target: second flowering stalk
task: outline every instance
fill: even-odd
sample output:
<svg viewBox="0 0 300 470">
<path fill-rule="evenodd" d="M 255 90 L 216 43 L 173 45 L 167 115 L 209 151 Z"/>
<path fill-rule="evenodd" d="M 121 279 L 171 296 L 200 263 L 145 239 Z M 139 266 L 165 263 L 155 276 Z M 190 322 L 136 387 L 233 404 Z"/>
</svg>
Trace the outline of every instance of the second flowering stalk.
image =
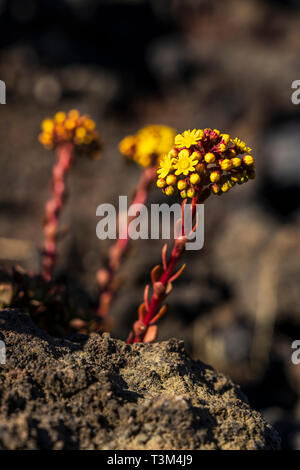
<svg viewBox="0 0 300 470">
<path fill-rule="evenodd" d="M 156 179 L 156 171 L 161 158 L 166 153 L 171 149 L 175 135 L 175 131 L 171 127 L 160 125 L 151 125 L 143 128 L 135 135 L 131 135 L 124 138 L 120 143 L 119 148 L 121 153 L 129 160 L 133 161 L 143 168 L 143 170 L 130 204 L 145 204 L 148 197 L 149 191 Z M 127 251 L 129 244 L 128 226 L 134 217 L 128 219 L 126 237 L 122 239 L 119 238 L 116 242 L 110 249 L 106 268 L 100 269 L 97 273 L 97 280 L 101 290 L 97 313 L 98 317 L 104 319 L 107 317 L 111 303 L 114 297 L 116 289 L 116 276 L 119 270 L 121 262 Z M 108 328 L 108 325 L 103 326 Z"/>
</svg>

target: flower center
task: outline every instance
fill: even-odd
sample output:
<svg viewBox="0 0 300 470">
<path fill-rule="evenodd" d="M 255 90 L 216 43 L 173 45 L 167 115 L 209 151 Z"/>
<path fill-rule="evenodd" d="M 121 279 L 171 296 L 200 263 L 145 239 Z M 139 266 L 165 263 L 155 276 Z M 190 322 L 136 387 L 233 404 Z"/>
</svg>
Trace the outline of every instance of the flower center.
<svg viewBox="0 0 300 470">
<path fill-rule="evenodd" d="M 186 169 L 188 168 L 190 164 L 188 159 L 183 159 L 180 163 L 181 168 Z"/>
</svg>

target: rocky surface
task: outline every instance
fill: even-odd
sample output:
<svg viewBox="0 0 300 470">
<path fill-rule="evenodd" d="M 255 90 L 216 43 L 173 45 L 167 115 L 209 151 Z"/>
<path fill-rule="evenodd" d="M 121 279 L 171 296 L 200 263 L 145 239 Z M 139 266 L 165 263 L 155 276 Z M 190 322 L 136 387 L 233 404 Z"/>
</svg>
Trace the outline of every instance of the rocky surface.
<svg viewBox="0 0 300 470">
<path fill-rule="evenodd" d="M 141 344 L 130 346 L 119 340 L 112 339 L 109 335 L 75 336 L 64 340 L 52 338 L 34 325 L 26 315 L 10 310 L 2 310 L 0 314 L 0 338 L 6 344 L 6 365 L 0 368 L 0 449 L 275 449 L 279 448 L 280 440 L 276 431 L 264 421 L 260 414 L 250 408 L 244 395 L 228 378 L 201 362 L 192 360 L 185 352 L 183 342 L 172 339 L 165 342 L 147 345 Z"/>
</svg>

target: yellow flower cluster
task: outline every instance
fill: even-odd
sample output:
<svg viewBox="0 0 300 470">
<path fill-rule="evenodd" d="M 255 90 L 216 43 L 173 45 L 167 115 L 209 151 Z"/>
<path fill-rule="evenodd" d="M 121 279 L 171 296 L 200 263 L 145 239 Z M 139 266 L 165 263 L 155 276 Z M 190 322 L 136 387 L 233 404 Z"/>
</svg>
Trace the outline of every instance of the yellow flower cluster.
<svg viewBox="0 0 300 470">
<path fill-rule="evenodd" d="M 158 175 L 157 186 L 162 189 L 165 194 L 172 195 L 178 190 L 182 198 L 192 198 L 208 187 L 213 194 L 220 195 L 229 190 L 237 183 L 241 184 L 255 177 L 254 159 L 251 154 L 251 150 L 244 142 L 237 138 L 231 139 L 229 135 L 221 132 L 216 129 L 196 129 L 185 131 L 175 137 L 175 146 L 165 156 L 160 159 L 160 164 L 157 171 Z"/>
<path fill-rule="evenodd" d="M 87 115 L 80 115 L 79 111 L 75 110 L 72 110 L 67 113 L 61 111 L 55 114 L 54 119 L 48 118 L 43 121 L 41 127 L 42 131 L 39 136 L 39 140 L 47 149 L 51 149 L 62 143 L 68 142 L 72 142 L 80 152 L 97 157 L 101 148 L 99 135 L 95 128 L 96 126 L 94 121 Z"/>
<path fill-rule="evenodd" d="M 125 137 L 119 144 L 119 149 L 122 154 L 131 159 L 143 167 L 156 166 L 163 155 L 169 152 L 172 147 L 176 133 L 172 128 L 162 125 L 150 125 L 139 130 L 136 134 Z"/>
</svg>

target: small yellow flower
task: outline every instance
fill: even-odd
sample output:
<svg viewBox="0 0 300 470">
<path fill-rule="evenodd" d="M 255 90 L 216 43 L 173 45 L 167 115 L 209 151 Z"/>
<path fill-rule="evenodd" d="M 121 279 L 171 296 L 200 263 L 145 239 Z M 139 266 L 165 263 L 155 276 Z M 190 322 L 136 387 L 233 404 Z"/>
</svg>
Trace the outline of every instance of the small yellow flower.
<svg viewBox="0 0 300 470">
<path fill-rule="evenodd" d="M 48 133 L 52 133 L 52 132 L 54 128 L 54 124 L 53 120 L 48 118 L 43 121 L 41 127 L 44 132 Z"/>
<path fill-rule="evenodd" d="M 173 160 L 169 155 L 165 155 L 160 161 L 160 166 L 157 172 L 160 178 L 165 178 L 170 172 L 173 168 Z"/>
<path fill-rule="evenodd" d="M 79 111 L 75 109 L 69 111 L 68 116 L 71 120 L 75 120 L 75 122 L 78 118 L 79 120 L 80 115 Z"/>
<path fill-rule="evenodd" d="M 252 149 L 251 148 L 246 146 L 245 142 L 239 139 L 240 138 L 234 138 L 236 139 L 231 139 L 231 141 L 236 147 L 240 154 L 241 153 L 251 153 Z"/>
<path fill-rule="evenodd" d="M 165 191 L 165 194 L 169 196 L 173 195 L 175 191 L 174 187 L 172 186 L 167 186 L 164 191 Z"/>
<path fill-rule="evenodd" d="M 187 148 L 183 149 L 178 153 L 178 157 L 183 158 L 188 158 L 191 154 L 192 158 L 193 159 L 197 159 L 197 158 L 194 154 L 193 156 L 194 152 L 193 152 L 192 156 L 191 153 L 188 149 L 185 149 Z"/>
<path fill-rule="evenodd" d="M 185 150 L 187 149 L 185 149 L 180 152 L 179 151 L 178 157 L 174 162 L 175 175 L 179 175 L 182 174 L 186 176 L 191 172 L 195 172 L 195 166 L 198 162 L 199 161 L 194 159 L 193 154 L 189 156 L 187 152 Z"/>
<path fill-rule="evenodd" d="M 200 177 L 198 173 L 194 173 L 190 175 L 190 182 L 193 184 L 198 184 L 200 181 Z"/>
<path fill-rule="evenodd" d="M 226 145 L 224 143 L 220 143 L 218 146 L 218 151 L 221 152 L 225 152 L 226 148 Z"/>
<path fill-rule="evenodd" d="M 119 147 L 120 152 L 125 156 L 129 157 L 133 155 L 134 151 L 135 141 L 136 143 L 136 137 L 131 135 L 130 135 L 126 137 L 120 142 Z"/>
<path fill-rule="evenodd" d="M 254 161 L 253 157 L 250 155 L 245 155 L 243 158 L 244 163 L 248 166 L 249 166 L 253 165 Z"/>
<path fill-rule="evenodd" d="M 227 145 L 228 144 L 230 140 L 230 136 L 227 134 L 221 134 L 221 136 L 223 143 Z"/>
<path fill-rule="evenodd" d="M 166 179 L 167 186 L 168 185 L 175 185 L 177 183 L 177 179 L 175 175 L 171 174 L 172 175 L 168 175 Z"/>
<path fill-rule="evenodd" d="M 214 154 L 210 152 L 209 152 L 205 154 L 204 158 L 206 162 L 207 163 L 211 163 L 215 162 L 216 158 Z"/>
<path fill-rule="evenodd" d="M 225 160 L 221 161 L 220 166 L 222 170 L 227 171 L 231 169 L 233 165 L 231 160 L 227 159 L 223 159 Z"/>
<path fill-rule="evenodd" d="M 84 152 L 93 156 L 99 152 L 101 146 L 99 135 L 95 130 L 95 122 L 87 116 L 81 116 L 78 110 L 72 110 L 67 113 L 61 111 L 56 113 L 53 119 L 47 119 L 43 121 L 41 126 L 43 132 L 39 137 L 40 142 L 47 148 L 52 148 L 64 143 L 69 142 L 73 143 L 82 154 Z"/>
<path fill-rule="evenodd" d="M 238 168 L 241 164 L 242 162 L 240 158 L 236 157 L 234 158 L 232 158 L 231 161 L 233 165 L 234 168 Z"/>
<path fill-rule="evenodd" d="M 55 114 L 54 119 L 55 123 L 60 124 L 62 124 L 66 119 L 66 113 L 64 112 L 59 112 Z"/>
<path fill-rule="evenodd" d="M 178 189 L 181 191 L 187 188 L 187 182 L 184 180 L 179 180 L 177 184 Z"/>
<path fill-rule="evenodd" d="M 187 192 L 185 189 L 180 192 L 180 196 L 184 199 L 187 198 Z"/>
<path fill-rule="evenodd" d="M 196 194 L 194 189 L 193 188 L 189 188 L 187 191 L 187 197 L 192 198 L 196 195 L 194 194 Z"/>
<path fill-rule="evenodd" d="M 175 131 L 171 127 L 160 125 L 150 125 L 139 130 L 136 135 L 125 137 L 119 145 L 119 148 L 122 154 L 130 158 L 143 167 L 156 166 L 162 157 L 170 151 L 172 147 L 175 135 Z"/>
<path fill-rule="evenodd" d="M 87 130 L 92 131 L 95 129 L 96 125 L 94 120 L 87 118 L 83 123 L 84 126 Z"/>
<path fill-rule="evenodd" d="M 162 178 L 159 178 L 157 181 L 157 187 L 162 189 L 163 188 L 166 186 L 166 180 Z"/>
<path fill-rule="evenodd" d="M 210 180 L 211 182 L 216 183 L 220 180 L 221 176 L 221 175 L 219 171 L 213 171 L 210 175 Z"/>
<path fill-rule="evenodd" d="M 214 183 L 211 187 L 211 191 L 215 194 L 220 194 L 220 187 L 219 185 L 215 183 L 215 185 Z"/>
<path fill-rule="evenodd" d="M 202 158 L 202 156 L 201 152 L 197 151 L 194 151 L 191 156 L 194 158 L 192 159 L 197 159 L 199 162 Z"/>
<path fill-rule="evenodd" d="M 77 128 L 75 134 L 78 139 L 84 139 L 85 135 L 86 137 L 86 133 L 87 133 L 85 128 L 81 126 Z"/>
<path fill-rule="evenodd" d="M 72 119 L 71 120 L 70 118 L 65 121 L 65 125 L 66 129 L 71 130 L 75 129 L 76 125 L 76 120 Z"/>
<path fill-rule="evenodd" d="M 198 141 L 202 139 L 204 134 L 202 130 L 200 129 L 196 130 L 196 129 L 191 130 L 187 130 L 182 133 L 183 134 L 178 134 L 175 138 L 175 143 L 176 147 L 184 147 L 189 148 L 193 145 L 196 145 Z"/>
<path fill-rule="evenodd" d="M 229 191 L 230 187 L 229 183 L 228 182 L 224 183 L 221 187 L 221 191 L 223 192 L 225 192 Z"/>
<path fill-rule="evenodd" d="M 53 147 L 53 143 L 51 134 L 45 133 L 46 132 L 39 134 L 39 139 L 40 143 L 42 143 L 46 148 L 51 149 Z"/>
<path fill-rule="evenodd" d="M 179 150 L 174 148 L 170 150 L 168 154 L 168 156 L 172 157 L 170 158 L 176 157 L 177 157 L 177 156 L 179 152 L 177 151 Z"/>
</svg>

